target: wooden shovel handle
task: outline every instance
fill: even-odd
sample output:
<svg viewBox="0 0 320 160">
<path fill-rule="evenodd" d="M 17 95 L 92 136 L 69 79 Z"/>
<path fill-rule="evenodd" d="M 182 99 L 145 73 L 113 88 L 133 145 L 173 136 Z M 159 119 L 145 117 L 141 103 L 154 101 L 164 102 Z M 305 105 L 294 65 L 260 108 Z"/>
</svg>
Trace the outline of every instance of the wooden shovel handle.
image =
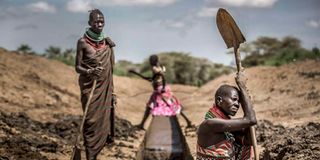
<svg viewBox="0 0 320 160">
<path fill-rule="evenodd" d="M 234 48 L 235 58 L 237 69 L 237 71 L 238 73 L 242 71 L 243 69 L 241 63 L 241 58 L 239 48 L 239 46 L 235 47 Z"/>
<path fill-rule="evenodd" d="M 257 143 L 255 131 L 255 127 L 253 126 L 251 126 L 250 129 L 251 140 L 253 144 L 254 154 L 254 159 L 257 160 L 259 159 L 259 155 L 257 149 Z"/>
<path fill-rule="evenodd" d="M 88 108 L 90 104 L 94 91 L 96 87 L 97 80 L 95 79 L 94 79 L 92 88 L 91 89 L 90 94 L 87 101 L 85 108 L 84 115 L 83 113 L 82 121 L 81 123 L 79 132 L 76 138 L 75 145 L 74 143 L 74 148 L 80 148 L 79 145 L 81 137 L 83 132 L 83 128 L 86 117 L 87 116 Z M 76 149 L 74 149 L 70 159 L 73 160 L 75 155 Z"/>
<path fill-rule="evenodd" d="M 251 126 L 250 129 L 251 140 L 253 145 L 254 153 L 254 159 L 257 160 L 259 159 L 259 155 L 257 149 L 257 142 L 255 133 L 255 129 L 254 126 Z M 237 47 L 234 47 L 235 57 L 237 68 L 237 70 L 238 74 L 243 71 L 243 69 L 241 63 L 241 59 L 240 55 L 239 46 L 235 46 Z"/>
</svg>

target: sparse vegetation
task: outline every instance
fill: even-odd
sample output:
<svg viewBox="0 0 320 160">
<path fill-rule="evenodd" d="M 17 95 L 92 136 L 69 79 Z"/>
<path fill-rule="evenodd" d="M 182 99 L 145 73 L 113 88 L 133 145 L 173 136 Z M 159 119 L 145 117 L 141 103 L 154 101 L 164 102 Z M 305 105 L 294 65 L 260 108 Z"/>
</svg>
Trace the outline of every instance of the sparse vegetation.
<svg viewBox="0 0 320 160">
<path fill-rule="evenodd" d="M 301 60 L 317 58 L 320 58 L 319 49 L 316 47 L 311 50 L 306 49 L 301 46 L 301 41 L 297 38 L 288 36 L 283 38 L 281 41 L 275 38 L 269 37 L 261 37 L 254 41 L 243 46 L 240 51 L 247 53 L 243 61 L 244 66 L 248 67 L 262 65 L 267 65 L 278 66 L 292 62 Z"/>
<path fill-rule="evenodd" d="M 20 54 L 25 54 L 36 55 L 36 54 L 28 44 L 21 44 L 17 49 L 16 51 Z"/>
<path fill-rule="evenodd" d="M 191 85 L 200 86 L 209 81 L 221 75 L 230 73 L 233 69 L 232 67 L 228 67 L 221 64 L 215 64 L 204 58 L 199 58 L 193 57 L 186 53 L 176 52 L 166 52 L 158 54 L 160 61 L 160 63 L 166 67 L 166 80 L 170 83 L 174 83 Z M 119 61 L 116 66 L 116 74 L 123 75 L 134 76 L 126 73 L 129 69 L 133 69 L 141 73 L 146 76 L 151 76 L 150 65 L 147 57 L 142 64 L 135 64 L 125 61 Z"/>
<path fill-rule="evenodd" d="M 21 54 L 25 54 L 34 55 L 43 56 L 50 59 L 54 59 L 62 62 L 68 65 L 74 66 L 75 64 L 75 57 L 76 53 L 74 49 L 67 49 L 63 51 L 62 51 L 60 47 L 53 46 L 49 46 L 45 51 L 43 54 L 38 53 L 32 50 L 32 48 L 27 44 L 21 44 L 16 50 L 17 53 Z"/>
<path fill-rule="evenodd" d="M 142 66 L 139 64 L 135 64 L 129 61 L 124 60 L 120 60 L 115 64 L 114 73 L 115 75 L 122 76 L 128 76 L 128 77 L 132 76 L 132 75 L 128 73 L 128 69 L 140 70 L 138 69 Z"/>
<path fill-rule="evenodd" d="M 50 59 L 54 59 L 62 62 L 68 65 L 74 66 L 75 64 L 75 57 L 76 53 L 74 49 L 66 49 L 66 50 L 62 52 L 61 49 L 61 48 L 53 46 L 48 46 L 50 47 L 46 49 L 44 55 Z"/>
</svg>

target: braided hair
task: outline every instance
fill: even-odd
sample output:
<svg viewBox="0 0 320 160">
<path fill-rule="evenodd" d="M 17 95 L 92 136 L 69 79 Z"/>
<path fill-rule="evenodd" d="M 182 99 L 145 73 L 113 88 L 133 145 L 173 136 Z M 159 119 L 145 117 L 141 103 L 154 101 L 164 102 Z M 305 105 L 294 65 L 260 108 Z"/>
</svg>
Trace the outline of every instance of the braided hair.
<svg viewBox="0 0 320 160">
<path fill-rule="evenodd" d="M 87 11 L 90 13 L 89 16 L 89 20 L 90 22 L 93 18 L 94 17 L 97 15 L 101 15 L 104 16 L 102 12 L 98 9 L 95 9 Z"/>
</svg>

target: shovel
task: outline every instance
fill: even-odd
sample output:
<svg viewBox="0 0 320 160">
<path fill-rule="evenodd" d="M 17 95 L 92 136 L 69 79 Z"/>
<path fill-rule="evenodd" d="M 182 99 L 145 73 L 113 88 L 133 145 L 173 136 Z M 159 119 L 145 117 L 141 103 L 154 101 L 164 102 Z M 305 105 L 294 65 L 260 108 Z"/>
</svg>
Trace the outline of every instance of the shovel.
<svg viewBox="0 0 320 160">
<path fill-rule="evenodd" d="M 74 145 L 73 150 L 71 157 L 71 160 L 81 160 L 81 156 L 80 141 L 83 130 L 83 128 L 86 117 L 91 100 L 96 86 L 97 81 L 98 80 L 94 79 L 92 88 L 91 89 L 90 94 L 87 101 L 85 108 L 85 111 L 83 115 L 82 121 L 80 126 L 80 130 L 78 134 Z"/>
<path fill-rule="evenodd" d="M 237 68 L 237 73 L 239 74 L 243 69 L 241 65 L 241 61 L 240 54 L 239 50 L 240 44 L 246 41 L 244 37 L 236 23 L 230 14 L 224 9 L 220 8 L 217 13 L 216 19 L 217 23 L 217 26 L 220 33 L 227 46 L 227 48 L 231 48 L 233 47 L 235 55 L 235 59 Z M 257 143 L 256 137 L 255 134 L 255 130 L 254 126 L 251 126 L 250 128 L 251 140 L 253 144 L 255 160 L 258 160 Z"/>
</svg>

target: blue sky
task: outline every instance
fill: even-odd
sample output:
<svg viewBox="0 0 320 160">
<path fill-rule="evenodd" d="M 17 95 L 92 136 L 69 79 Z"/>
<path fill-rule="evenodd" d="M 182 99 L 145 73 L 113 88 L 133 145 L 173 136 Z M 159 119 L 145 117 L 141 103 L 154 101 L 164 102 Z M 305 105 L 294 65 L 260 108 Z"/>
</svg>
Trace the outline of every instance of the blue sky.
<svg viewBox="0 0 320 160">
<path fill-rule="evenodd" d="M 270 36 L 280 38 L 287 36 L 294 36 L 302 40 L 303 46 L 307 48 L 320 47 L 320 0 L 314 0 L 201 0 L 27 0 L 0 0 L 0 29 L 1 35 L 0 46 L 13 51 L 22 43 L 28 44 L 36 51 L 41 53 L 51 45 L 63 48 L 75 48 L 77 40 L 82 36 L 86 28 L 88 19 L 88 9 L 99 8 L 105 15 L 106 19 L 105 34 L 111 37 L 117 45 L 116 49 L 116 60 L 129 60 L 135 62 L 140 62 L 152 54 L 168 51 L 178 51 L 189 53 L 194 56 L 207 58 L 217 63 L 230 64 L 233 59 L 232 55 L 226 54 L 227 50 L 216 26 L 215 17 L 218 8 L 222 7 L 227 9 L 235 19 L 246 38 L 250 42 L 261 36 Z"/>
</svg>

